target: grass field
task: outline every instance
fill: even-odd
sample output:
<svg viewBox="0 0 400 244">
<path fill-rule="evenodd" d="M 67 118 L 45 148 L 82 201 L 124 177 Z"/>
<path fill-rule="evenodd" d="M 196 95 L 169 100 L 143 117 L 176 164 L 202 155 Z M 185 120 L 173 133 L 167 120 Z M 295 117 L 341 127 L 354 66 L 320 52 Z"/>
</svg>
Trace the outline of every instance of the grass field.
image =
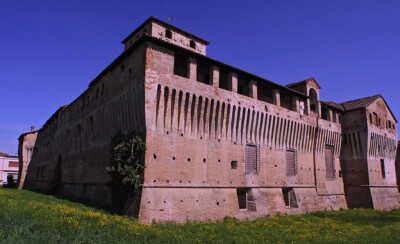
<svg viewBox="0 0 400 244">
<path fill-rule="evenodd" d="M 335 243 L 339 242 L 352 243 L 400 243 L 400 210 L 386 211 L 379 211 L 360 209 L 334 212 L 330 211 L 318 212 L 306 215 L 281 216 L 241 222 L 233 219 L 212 223 L 190 223 L 183 225 L 160 225 L 156 224 L 148 225 L 141 225 L 133 218 L 114 215 L 76 203 L 29 191 L 0 188 L 0 242 L 5 243 L 122 243 L 242 243 Z"/>
</svg>

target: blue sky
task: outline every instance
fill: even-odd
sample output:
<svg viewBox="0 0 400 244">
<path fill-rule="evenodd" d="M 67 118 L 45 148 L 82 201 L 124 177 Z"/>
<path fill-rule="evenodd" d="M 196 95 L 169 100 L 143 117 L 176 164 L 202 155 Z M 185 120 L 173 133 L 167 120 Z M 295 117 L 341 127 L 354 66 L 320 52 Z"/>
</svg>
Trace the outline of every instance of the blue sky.
<svg viewBox="0 0 400 244">
<path fill-rule="evenodd" d="M 41 128 L 48 118 L 61 106 L 70 103 L 81 94 L 95 77 L 123 51 L 121 41 L 150 16 L 165 20 L 169 15 L 173 18 L 170 23 L 211 42 L 207 50 L 208 56 L 245 70 L 283 85 L 314 77 L 321 86 L 321 100 L 341 102 L 382 93 L 396 117 L 400 118 L 400 92 L 400 0 L 373 1 L 363 0 L 291 0 L 239 1 L 124 1 L 120 0 L 62 1 L 0 0 L 0 112 L 0 152 L 16 154 L 19 134 L 30 130 L 31 125 Z"/>
</svg>

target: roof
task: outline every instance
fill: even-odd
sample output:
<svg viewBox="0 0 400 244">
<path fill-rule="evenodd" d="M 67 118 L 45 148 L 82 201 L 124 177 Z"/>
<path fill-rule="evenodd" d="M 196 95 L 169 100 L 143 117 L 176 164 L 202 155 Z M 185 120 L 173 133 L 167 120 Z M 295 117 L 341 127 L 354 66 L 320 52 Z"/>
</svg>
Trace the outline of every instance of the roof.
<svg viewBox="0 0 400 244">
<path fill-rule="evenodd" d="M 359 99 L 354 100 L 342 103 L 341 104 L 347 112 L 348 111 L 355 110 L 363 108 L 365 108 L 371 104 L 375 101 L 380 98 L 384 101 L 386 106 L 393 117 L 397 124 L 397 120 L 392 112 L 389 107 L 382 95 L 378 94 L 379 95 L 376 95 Z"/>
<path fill-rule="evenodd" d="M 382 96 L 380 95 L 375 95 L 373 96 L 367 97 L 350 101 L 345 102 L 341 103 L 345 109 L 345 110 L 350 111 L 348 110 L 353 110 L 361 108 L 364 108 L 368 106 L 381 96 L 382 99 Z"/>
<path fill-rule="evenodd" d="M 340 104 L 330 101 L 321 101 L 321 104 L 327 106 L 341 111 L 344 112 L 345 110 L 342 104 Z"/>
<path fill-rule="evenodd" d="M 125 44 L 128 40 L 129 39 L 137 33 L 146 25 L 150 22 L 156 22 L 168 27 L 172 29 L 174 29 L 186 35 L 194 38 L 206 44 L 206 45 L 210 44 L 209 42 L 192 34 L 174 26 L 170 24 L 165 22 L 158 19 L 153 16 L 151 16 L 141 25 L 137 28 L 129 35 L 122 41 L 122 44 Z"/>
<path fill-rule="evenodd" d="M 8 154 L 1 152 L 0 151 L 0 156 L 8 156 Z"/>
<path fill-rule="evenodd" d="M 312 76 L 311 78 L 309 78 L 305 80 L 299 82 L 291 83 L 284 86 L 287 87 L 291 87 L 300 85 L 309 81 L 313 81 L 318 87 L 320 90 L 321 88 L 321 87 Z"/>
<path fill-rule="evenodd" d="M 18 139 L 19 140 L 23 139 L 24 136 L 29 134 L 33 134 L 39 132 L 39 130 L 34 130 L 36 131 L 33 131 L 22 133 Z"/>
</svg>

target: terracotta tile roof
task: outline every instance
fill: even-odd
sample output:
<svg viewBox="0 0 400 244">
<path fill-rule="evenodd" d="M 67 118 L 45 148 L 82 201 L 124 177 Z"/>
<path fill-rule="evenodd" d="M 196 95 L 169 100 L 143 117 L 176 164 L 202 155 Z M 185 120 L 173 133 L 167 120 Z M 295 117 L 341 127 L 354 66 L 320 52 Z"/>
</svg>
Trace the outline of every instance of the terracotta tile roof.
<svg viewBox="0 0 400 244">
<path fill-rule="evenodd" d="M 353 110 L 366 107 L 376 100 L 377 99 L 383 97 L 380 94 L 376 95 L 354 100 L 342 103 L 341 104 L 344 108 L 346 111 Z"/>
<path fill-rule="evenodd" d="M 0 156 L 8 156 L 8 154 L 1 152 L 0 151 Z"/>
<path fill-rule="evenodd" d="M 341 104 L 336 103 L 331 101 L 321 101 L 321 105 L 322 104 L 329 107 L 340 110 L 340 111 L 344 112 L 345 110 L 344 106 Z"/>
<path fill-rule="evenodd" d="M 284 86 L 286 87 L 290 87 L 288 88 L 299 85 L 306 82 L 311 81 L 315 82 L 319 88 L 320 90 L 321 88 L 321 87 L 316 81 L 313 77 L 311 78 L 309 78 L 305 80 L 293 83 L 291 83 Z"/>
</svg>

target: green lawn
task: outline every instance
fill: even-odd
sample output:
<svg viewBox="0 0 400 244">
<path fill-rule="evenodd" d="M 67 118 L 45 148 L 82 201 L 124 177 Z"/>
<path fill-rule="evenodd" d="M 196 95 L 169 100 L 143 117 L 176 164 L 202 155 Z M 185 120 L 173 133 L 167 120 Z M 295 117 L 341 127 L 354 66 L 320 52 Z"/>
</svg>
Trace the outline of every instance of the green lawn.
<svg viewBox="0 0 400 244">
<path fill-rule="evenodd" d="M 334 212 L 330 211 L 317 212 L 306 215 L 280 216 L 242 222 L 231 219 L 214 223 L 190 223 L 183 225 L 156 225 L 141 225 L 133 218 L 114 215 L 76 203 L 29 191 L 0 188 L 0 242 L 13 243 L 96 243 L 198 243 L 208 242 L 229 243 L 263 243 L 267 242 L 278 243 L 303 243 L 307 242 L 320 243 L 335 243 L 339 242 L 354 243 L 400 243 L 400 210 L 386 211 L 380 211 L 360 209 Z"/>
</svg>

